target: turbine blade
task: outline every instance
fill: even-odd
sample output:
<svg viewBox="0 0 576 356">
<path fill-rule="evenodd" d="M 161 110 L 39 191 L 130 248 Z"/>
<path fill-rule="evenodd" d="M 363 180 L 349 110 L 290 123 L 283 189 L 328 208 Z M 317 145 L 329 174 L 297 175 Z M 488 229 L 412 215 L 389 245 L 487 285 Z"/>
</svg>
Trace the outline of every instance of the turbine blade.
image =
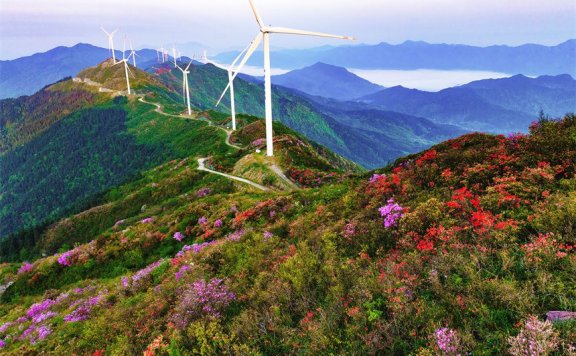
<svg viewBox="0 0 576 356">
<path fill-rule="evenodd" d="M 188 71 L 188 70 L 192 64 L 192 61 L 190 61 L 186 67 L 185 70 Z"/>
<path fill-rule="evenodd" d="M 107 35 L 109 36 L 112 35 L 108 32 L 102 27 L 101 26 L 101 30 Z"/>
<path fill-rule="evenodd" d="M 252 45 L 250 44 L 242 50 L 234 60 L 229 67 L 231 69 L 233 68 L 243 55 L 250 47 Z"/>
<path fill-rule="evenodd" d="M 258 11 L 253 2 L 253 0 L 249 0 L 249 2 L 255 17 L 257 22 L 260 27 L 260 28 L 264 27 L 264 24 L 262 19 Z"/>
<path fill-rule="evenodd" d="M 294 29 L 279 27 L 265 27 L 264 32 L 284 34 L 303 35 L 308 36 L 312 36 L 329 38 L 333 38 L 347 40 L 355 40 L 355 37 L 336 35 L 310 31 Z"/>
<path fill-rule="evenodd" d="M 218 107 L 223 98 L 230 88 L 231 86 L 231 81 L 229 81 L 228 84 L 222 93 L 217 102 L 215 106 L 216 107 Z"/>
<path fill-rule="evenodd" d="M 242 69 L 256 49 L 260 44 L 263 38 L 263 36 L 262 32 L 260 32 L 253 41 L 246 52 L 243 59 L 242 60 L 236 69 L 236 70 L 231 79 L 231 81 L 233 81 Z"/>
</svg>

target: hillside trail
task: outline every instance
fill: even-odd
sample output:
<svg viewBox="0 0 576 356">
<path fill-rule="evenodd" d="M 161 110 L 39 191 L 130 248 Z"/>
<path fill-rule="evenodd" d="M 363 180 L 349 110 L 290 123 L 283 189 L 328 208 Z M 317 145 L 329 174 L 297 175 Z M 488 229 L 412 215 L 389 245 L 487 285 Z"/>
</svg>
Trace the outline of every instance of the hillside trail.
<svg viewBox="0 0 576 356">
<path fill-rule="evenodd" d="M 144 95 L 137 95 L 139 102 L 150 105 L 155 106 L 154 112 L 164 116 L 192 120 L 207 122 L 209 126 L 214 127 L 225 132 L 226 134 L 225 144 L 228 146 L 238 150 L 243 148 L 230 142 L 233 131 L 220 126 L 214 125 L 213 122 L 206 118 L 199 118 L 195 116 L 180 114 L 179 115 L 171 114 L 165 112 L 163 106 L 157 103 L 144 100 Z M 263 191 L 268 192 L 272 190 L 259 184 L 244 178 L 216 171 L 205 167 L 205 161 L 211 157 L 202 157 L 198 159 L 198 170 L 222 176 L 228 179 L 244 183 Z M 95 82 L 87 78 L 72 78 L 76 82 L 82 82 L 88 85 L 98 87 L 100 92 L 114 93 L 116 95 L 126 96 L 125 92 L 119 91 L 104 87 L 101 83 Z M 285 175 L 280 167 L 273 162 L 269 167 L 278 177 L 287 183 L 292 190 L 299 190 L 300 188 Z"/>
</svg>

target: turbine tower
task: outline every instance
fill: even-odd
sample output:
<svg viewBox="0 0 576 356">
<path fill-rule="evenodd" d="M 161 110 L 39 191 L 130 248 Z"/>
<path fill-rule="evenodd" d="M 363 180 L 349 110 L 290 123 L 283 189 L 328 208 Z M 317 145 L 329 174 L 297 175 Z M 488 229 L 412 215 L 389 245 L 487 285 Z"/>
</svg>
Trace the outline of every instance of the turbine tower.
<svg viewBox="0 0 576 356">
<path fill-rule="evenodd" d="M 128 95 L 131 95 L 131 90 L 129 78 L 129 74 L 131 74 L 131 72 L 129 68 L 128 62 L 132 53 L 127 57 L 125 57 L 126 47 L 126 41 L 125 39 L 122 54 L 123 59 L 114 64 L 118 64 L 122 63 L 124 64 L 125 74 L 127 86 L 127 91 Z"/>
<path fill-rule="evenodd" d="M 101 29 L 107 36 L 108 38 L 108 47 L 112 54 L 113 62 L 115 65 L 116 63 L 116 62 L 114 46 L 113 38 L 118 29 L 113 30 L 115 31 L 110 32 L 106 31 L 102 26 Z"/>
<path fill-rule="evenodd" d="M 186 67 L 187 68 L 183 69 L 175 63 L 176 68 L 177 68 L 182 72 L 183 78 L 183 96 L 185 96 L 185 98 L 187 105 L 188 115 L 191 115 L 190 93 L 189 87 L 188 74 L 190 73 L 189 69 L 192 64 L 191 60 Z"/>
<path fill-rule="evenodd" d="M 354 40 L 353 37 L 328 34 L 287 28 L 279 27 L 273 27 L 265 25 L 259 13 L 252 0 L 248 0 L 260 30 L 260 32 L 253 41 L 246 53 L 236 72 L 232 78 L 233 80 L 263 40 L 264 47 L 264 66 L 265 88 L 265 116 L 266 130 L 267 156 L 273 156 L 273 140 L 272 95 L 271 76 L 270 53 L 270 34 L 283 34 L 311 36 L 349 40 Z"/>
</svg>

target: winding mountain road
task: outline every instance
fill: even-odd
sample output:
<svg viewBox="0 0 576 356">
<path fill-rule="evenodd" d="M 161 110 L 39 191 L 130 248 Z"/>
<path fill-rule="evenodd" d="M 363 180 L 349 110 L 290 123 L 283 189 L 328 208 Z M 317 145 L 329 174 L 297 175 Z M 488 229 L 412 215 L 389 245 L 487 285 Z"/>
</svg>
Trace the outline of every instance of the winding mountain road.
<svg viewBox="0 0 576 356">
<path fill-rule="evenodd" d="M 164 112 L 162 105 L 152 102 L 146 101 L 142 95 L 137 95 L 139 102 L 150 105 L 155 106 L 155 112 L 164 116 L 180 118 L 190 120 L 194 120 L 207 122 L 211 126 L 215 127 L 225 132 L 226 134 L 225 144 L 233 148 L 239 150 L 243 148 L 230 142 L 232 131 L 219 126 L 213 125 L 212 121 L 205 118 L 201 118 L 184 115 L 175 115 Z M 222 176 L 229 179 L 244 183 L 263 191 L 268 192 L 272 189 L 259 184 L 244 178 L 220 172 L 210 169 L 205 166 L 205 161 L 209 159 L 209 157 L 205 157 L 201 158 L 198 158 L 198 170 Z M 106 88 L 101 84 L 93 81 L 87 78 L 82 79 L 78 78 L 74 78 L 74 82 L 82 82 L 89 85 L 98 87 L 101 92 L 112 92 L 118 95 L 125 95 L 125 93 Z M 272 164 L 270 167 L 272 171 L 276 174 L 294 190 L 300 189 L 297 185 L 288 178 L 276 164 Z"/>
</svg>

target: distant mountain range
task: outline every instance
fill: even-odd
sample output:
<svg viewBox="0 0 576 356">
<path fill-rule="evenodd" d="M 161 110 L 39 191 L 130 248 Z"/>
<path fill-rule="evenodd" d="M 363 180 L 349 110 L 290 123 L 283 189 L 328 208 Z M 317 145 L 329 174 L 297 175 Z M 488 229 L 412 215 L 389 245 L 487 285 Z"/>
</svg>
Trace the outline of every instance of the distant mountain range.
<svg viewBox="0 0 576 356">
<path fill-rule="evenodd" d="M 277 68 L 292 69 L 300 68 L 321 62 L 348 68 L 412 70 L 417 69 L 460 70 L 477 70 L 494 71 L 512 74 L 539 75 L 547 75 L 570 74 L 576 77 L 576 39 L 572 39 L 555 46 L 548 46 L 529 44 L 515 47 L 505 46 L 498 46 L 480 47 L 464 45 L 442 44 L 432 44 L 424 42 L 409 41 L 396 45 L 387 44 L 329 47 L 322 47 L 314 49 L 273 51 L 271 55 L 273 66 Z M 217 55 L 216 60 L 229 64 L 239 52 L 228 52 Z M 262 53 L 256 53 L 247 64 L 261 67 L 263 58 Z"/>
<path fill-rule="evenodd" d="M 375 93 L 386 88 L 370 82 L 350 72 L 344 68 L 319 62 L 311 66 L 286 73 L 287 74 L 273 76 L 273 83 L 279 85 L 298 90 L 308 94 L 313 95 L 342 100 L 349 100 Z"/>
<path fill-rule="evenodd" d="M 46 52 L 7 61 L 0 61 L 0 99 L 33 94 L 45 86 L 69 76 L 74 76 L 82 70 L 95 65 L 110 57 L 109 50 L 88 44 L 81 43 L 71 47 L 58 47 Z M 137 60 L 143 63 L 156 59 L 156 50 L 139 50 Z M 116 51 L 117 58 L 122 58 L 122 51 Z"/>
<path fill-rule="evenodd" d="M 483 80 L 474 82 L 458 87 L 450 88 L 437 92 L 427 92 L 398 86 L 380 91 L 356 100 L 377 109 L 394 111 L 427 118 L 437 123 L 452 124 L 471 130 L 498 132 L 526 131 L 530 123 L 536 119 L 541 111 L 551 117 L 560 117 L 569 112 L 576 112 L 576 81 L 570 75 L 544 76 L 532 79 L 522 75 L 517 75 L 510 78 Z"/>
</svg>

